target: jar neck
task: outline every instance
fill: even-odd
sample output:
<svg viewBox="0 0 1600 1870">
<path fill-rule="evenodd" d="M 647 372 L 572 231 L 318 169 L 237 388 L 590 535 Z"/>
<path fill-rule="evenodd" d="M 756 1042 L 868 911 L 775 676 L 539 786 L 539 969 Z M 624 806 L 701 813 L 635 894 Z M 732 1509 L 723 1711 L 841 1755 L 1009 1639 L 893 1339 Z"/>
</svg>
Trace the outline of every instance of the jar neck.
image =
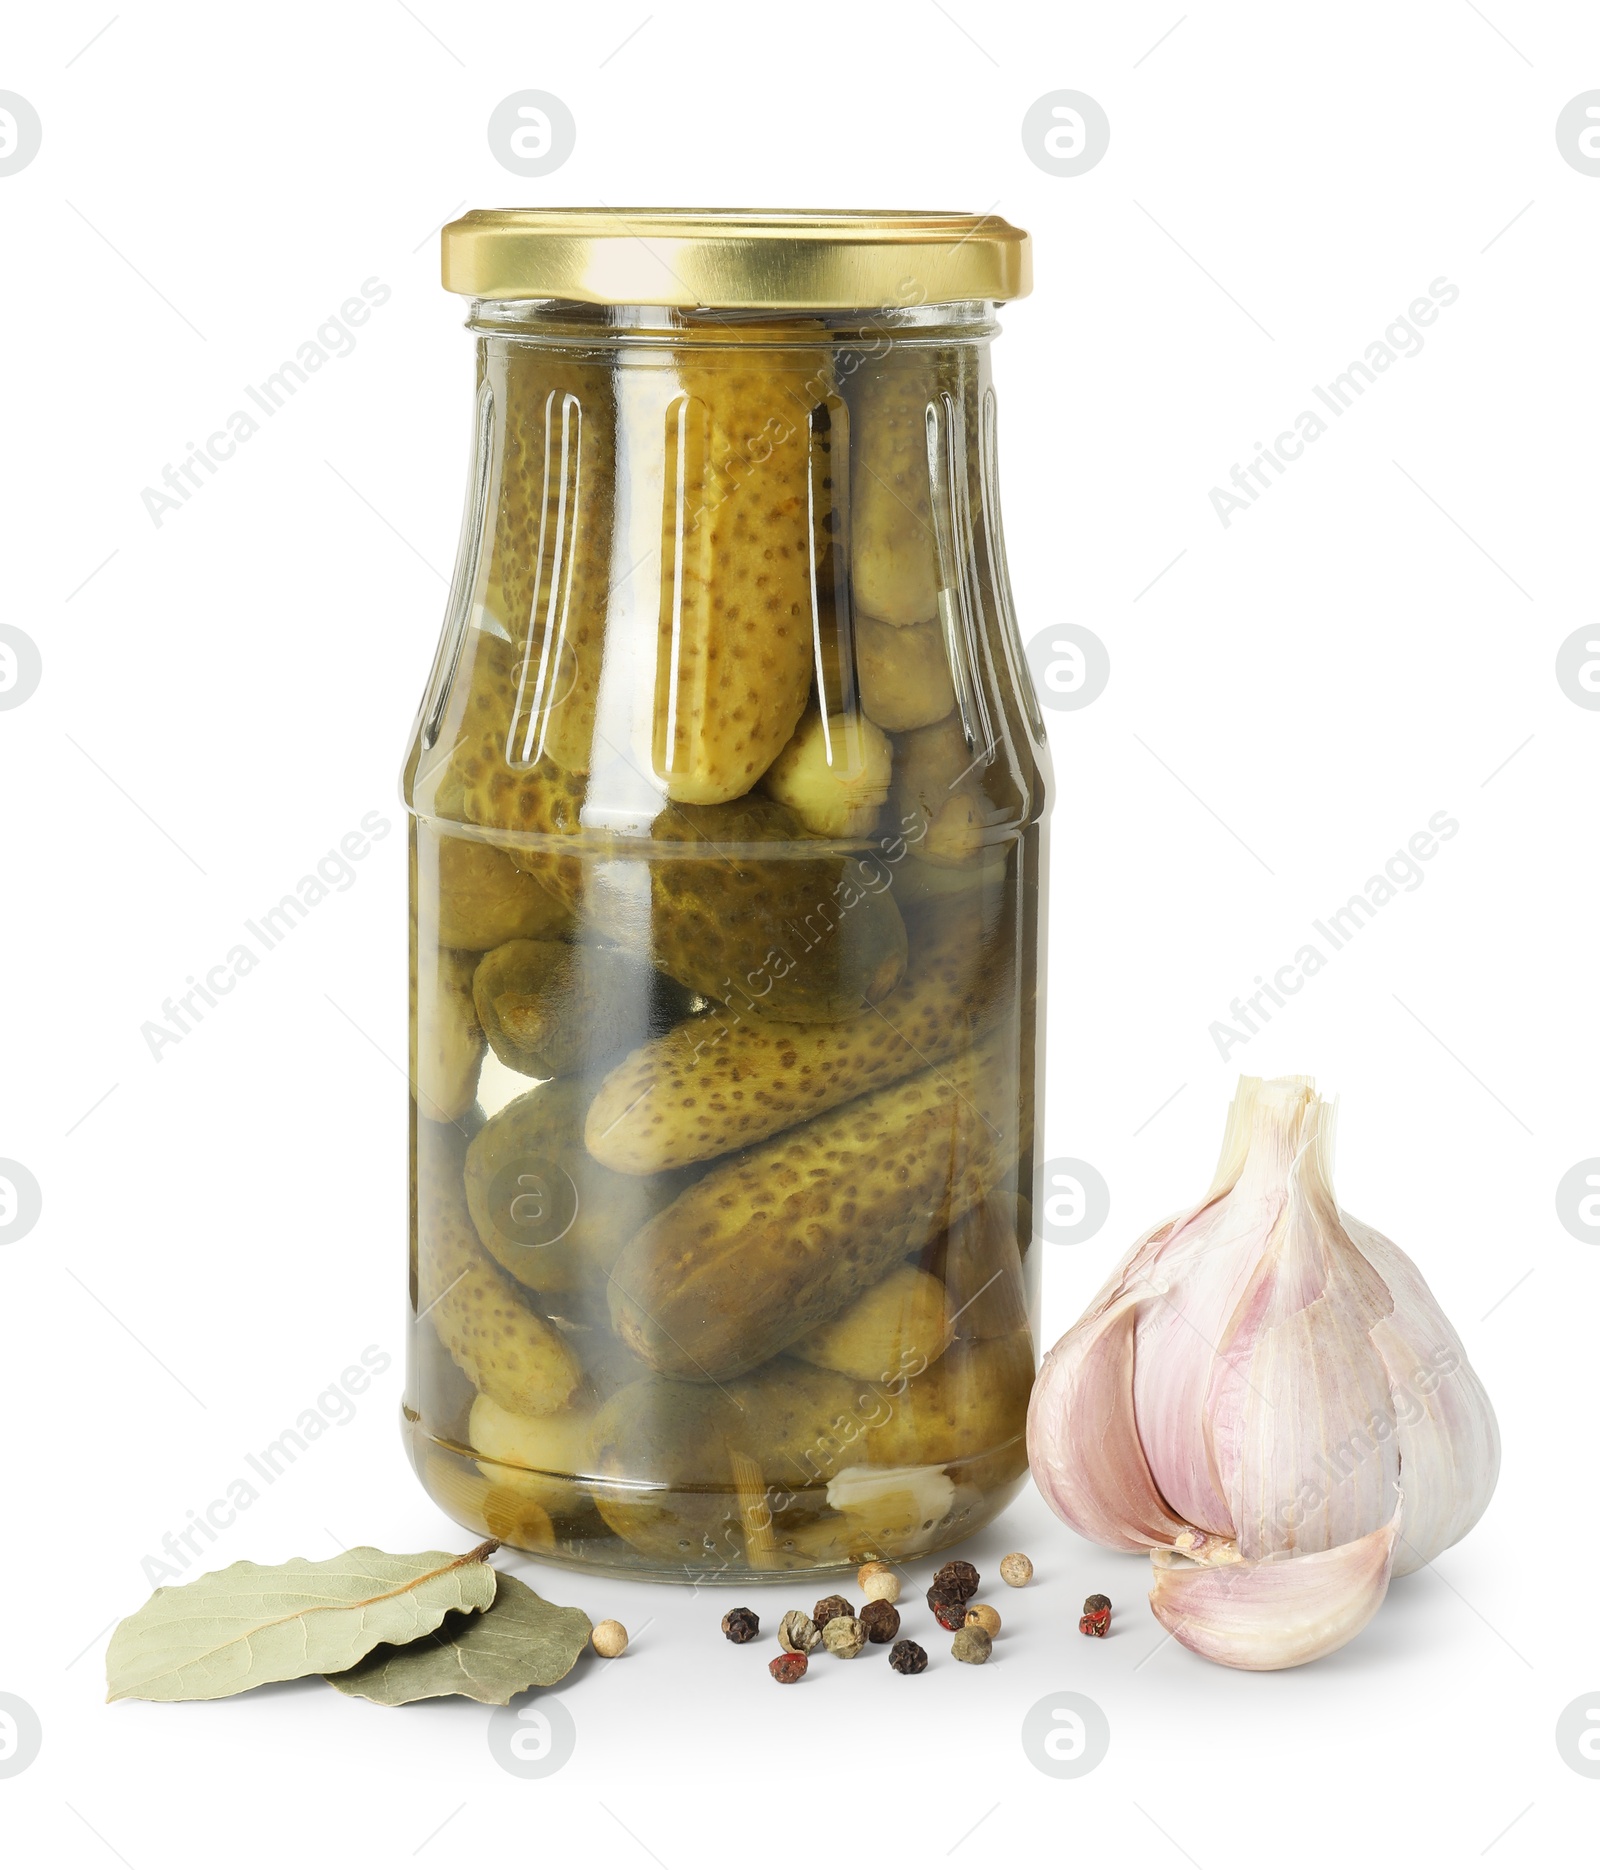
<svg viewBox="0 0 1600 1870">
<path fill-rule="evenodd" d="M 482 334 L 606 348 L 667 343 L 675 349 L 689 345 L 816 344 L 820 332 L 836 348 L 873 352 L 903 345 L 985 343 L 1000 330 L 993 301 L 962 301 L 852 309 L 732 309 L 596 304 L 559 300 L 474 300 L 467 321 L 468 328 Z"/>
</svg>

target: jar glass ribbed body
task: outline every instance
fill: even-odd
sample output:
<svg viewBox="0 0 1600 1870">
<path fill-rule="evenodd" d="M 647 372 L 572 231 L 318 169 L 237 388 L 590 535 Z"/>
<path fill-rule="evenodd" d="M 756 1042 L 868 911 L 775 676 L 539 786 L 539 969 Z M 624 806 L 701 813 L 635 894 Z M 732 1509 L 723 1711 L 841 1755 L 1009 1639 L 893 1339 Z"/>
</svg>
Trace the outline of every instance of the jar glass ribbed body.
<svg viewBox="0 0 1600 1870">
<path fill-rule="evenodd" d="M 672 1580 L 814 1570 L 935 1549 L 983 1525 L 1020 1486 L 1036 1321 L 1037 1078 L 1047 775 L 1042 730 L 1013 617 L 1000 522 L 989 304 L 936 305 L 905 312 L 695 312 L 550 301 L 475 303 L 476 415 L 466 514 L 444 629 L 405 769 L 412 847 L 412 1320 L 405 1426 L 411 1458 L 431 1495 L 461 1523 L 559 1562 Z"/>
</svg>

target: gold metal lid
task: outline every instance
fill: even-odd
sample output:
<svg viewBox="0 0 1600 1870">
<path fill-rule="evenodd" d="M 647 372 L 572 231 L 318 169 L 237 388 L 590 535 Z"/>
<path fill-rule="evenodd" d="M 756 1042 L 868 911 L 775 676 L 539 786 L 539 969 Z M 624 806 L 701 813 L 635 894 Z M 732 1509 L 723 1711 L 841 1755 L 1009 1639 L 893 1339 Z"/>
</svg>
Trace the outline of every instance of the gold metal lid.
<svg viewBox="0 0 1600 1870">
<path fill-rule="evenodd" d="M 442 229 L 442 279 L 446 290 L 480 299 L 565 299 L 597 304 L 656 305 L 686 308 L 842 309 L 1020 298 L 1031 290 L 1030 236 L 995 216 L 952 213 L 548 208 L 472 211 Z"/>
</svg>

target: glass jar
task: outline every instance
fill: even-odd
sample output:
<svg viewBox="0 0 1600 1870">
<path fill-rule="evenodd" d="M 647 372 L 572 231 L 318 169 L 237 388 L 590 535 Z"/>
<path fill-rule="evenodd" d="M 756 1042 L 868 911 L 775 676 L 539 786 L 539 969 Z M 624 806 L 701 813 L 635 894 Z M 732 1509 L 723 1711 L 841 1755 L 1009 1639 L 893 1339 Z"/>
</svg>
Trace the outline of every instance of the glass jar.
<svg viewBox="0 0 1600 1870">
<path fill-rule="evenodd" d="M 1026 1405 L 1035 1365 L 1038 1058 L 1047 770 L 1043 729 L 1014 622 L 1001 533 L 989 351 L 994 303 L 1027 290 L 1026 236 L 988 217 L 525 212 L 472 214 L 444 230 L 446 284 L 472 297 L 477 406 L 465 518 L 444 628 L 404 771 L 411 837 L 411 1318 L 405 1437 L 423 1486 L 460 1523 L 556 1562 L 662 1580 L 815 1572 L 935 1550 L 985 1525 L 1022 1484 Z"/>
</svg>

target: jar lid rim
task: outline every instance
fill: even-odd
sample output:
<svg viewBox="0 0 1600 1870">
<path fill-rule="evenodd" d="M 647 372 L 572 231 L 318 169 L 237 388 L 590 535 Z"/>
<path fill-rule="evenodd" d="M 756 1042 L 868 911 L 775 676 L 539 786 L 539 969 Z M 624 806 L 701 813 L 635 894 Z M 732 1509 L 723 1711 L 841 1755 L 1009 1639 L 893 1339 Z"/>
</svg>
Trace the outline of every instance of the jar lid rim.
<svg viewBox="0 0 1600 1870">
<path fill-rule="evenodd" d="M 441 231 L 442 277 L 446 290 L 479 299 L 564 299 L 587 303 L 742 309 L 843 309 L 1021 298 L 1032 288 L 1030 236 L 992 213 L 571 207 L 471 210 Z"/>
</svg>

